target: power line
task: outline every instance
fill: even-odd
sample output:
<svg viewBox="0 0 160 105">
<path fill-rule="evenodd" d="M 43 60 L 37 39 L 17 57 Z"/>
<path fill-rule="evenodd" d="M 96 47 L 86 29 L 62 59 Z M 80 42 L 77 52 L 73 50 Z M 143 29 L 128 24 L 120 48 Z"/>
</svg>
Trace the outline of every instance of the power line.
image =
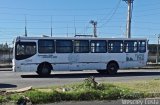
<svg viewBox="0 0 160 105">
<path fill-rule="evenodd" d="M 156 28 L 144 27 L 137 26 L 136 28 L 135 26 L 132 28 L 143 30 L 141 29 L 146 30 L 160 30 L 160 28 Z"/>
<path fill-rule="evenodd" d="M 119 7 L 121 0 L 119 0 L 119 1 L 116 6 L 109 14 L 112 13 L 112 14 L 106 22 L 101 22 L 107 19 L 106 18 L 106 17 L 103 18 L 98 21 L 98 23 L 103 23 L 98 27 L 96 28 L 98 28 L 102 27 L 111 20 L 114 15 Z M 88 24 L 86 28 L 85 26 L 85 30 L 88 30 L 89 29 L 89 25 Z M 108 13 L 107 16 L 108 18 Z M 85 32 L 84 31 L 84 33 L 85 33 Z"/>
<path fill-rule="evenodd" d="M 42 21 L 44 20 L 40 21 L 31 21 L 27 19 L 27 23 L 41 24 L 43 23 L 44 25 L 44 23 L 48 24 L 49 23 L 50 25 L 51 21 Z M 24 24 L 24 20 L 22 21 L 16 21 L 12 20 L 14 21 L 0 21 L 0 23 L 13 23 L 20 24 Z M 75 22 L 73 21 L 54 21 L 54 23 L 63 24 L 65 23 L 72 24 Z M 75 23 L 87 23 L 88 25 L 88 20 L 77 21 L 76 19 Z M 118 23 L 119 22 L 126 22 L 122 20 L 113 20 L 112 23 L 114 22 Z M 104 22 L 100 22 L 98 23 L 102 23 Z"/>
<path fill-rule="evenodd" d="M 57 15 L 53 14 L 46 14 L 48 15 L 40 14 L 36 14 L 22 13 L 13 13 L 1 12 L 0 14 L 9 15 L 15 15 L 26 16 L 24 15 L 31 16 L 39 16 L 48 17 L 52 16 L 56 17 L 63 16 L 69 16 L 67 17 L 73 16 L 71 17 L 76 16 L 84 16 L 82 17 L 91 16 L 101 16 L 106 14 L 98 14 L 92 13 L 94 14 L 87 14 L 89 13 L 85 14 L 55 14 Z"/>
<path fill-rule="evenodd" d="M 100 25 L 99 27 L 102 27 L 110 21 L 117 11 L 121 2 L 121 0 L 119 0 L 119 1 L 114 9 L 113 13 L 112 14 L 107 20 L 107 21 Z"/>
<path fill-rule="evenodd" d="M 148 21 L 134 21 L 132 22 L 141 23 L 152 24 L 156 25 L 160 25 L 160 23 L 156 22 L 152 22 L 152 20 Z"/>
<path fill-rule="evenodd" d="M 21 27 L 0 27 L 0 29 L 25 29 Z M 48 27 L 40 27 L 40 28 L 37 28 L 37 27 L 28 27 L 27 29 L 50 29 L 49 25 Z M 71 26 L 70 27 L 52 27 L 53 29 L 66 29 L 66 28 L 71 28 L 72 29 L 76 28 L 74 26 L 71 27 Z M 84 27 L 80 27 L 79 25 L 78 28 L 84 28 Z M 77 28 L 77 27 L 76 27 Z M 91 27 L 90 28 L 91 28 Z"/>
<path fill-rule="evenodd" d="M 147 12 L 151 11 L 160 10 L 159 6 L 158 8 L 146 9 L 142 10 L 144 9 L 140 10 L 137 11 L 139 12 Z"/>
<path fill-rule="evenodd" d="M 0 19 L 0 23 L 24 23 L 24 20 L 8 19 Z M 48 20 L 50 19 L 46 20 L 31 20 L 27 19 L 27 23 L 50 23 L 52 22 Z M 75 21 L 71 20 L 66 20 L 68 21 L 63 20 L 59 21 L 60 20 L 56 21 L 58 20 L 54 21 L 54 23 L 72 23 Z M 87 23 L 88 22 L 87 18 L 86 20 L 77 20 L 74 22 L 79 23 Z"/>
<path fill-rule="evenodd" d="M 159 0 L 157 0 L 158 2 L 156 2 L 154 1 L 154 2 L 143 2 L 140 4 L 141 7 L 149 7 L 149 6 L 153 6 L 154 8 L 155 6 L 159 6 L 160 4 Z M 135 1 L 135 2 L 137 2 Z M 138 2 L 139 2 L 139 1 Z M 138 3 L 139 4 L 139 3 Z M 136 6 L 136 5 L 135 6 Z M 139 6 L 139 5 L 138 6 Z"/>
<path fill-rule="evenodd" d="M 80 9 L 76 8 L 72 9 L 66 8 L 62 8 L 64 9 L 60 8 L 54 8 L 50 9 L 52 8 L 48 9 L 46 9 L 42 8 L 44 9 L 38 8 L 33 8 L 35 9 L 31 8 L 19 8 L 5 7 L 0 7 L 2 9 L 7 9 L 14 10 L 12 9 L 20 10 L 33 11 L 105 11 L 109 9 L 112 9 L 110 8 L 78 8 Z"/>
<path fill-rule="evenodd" d="M 134 15 L 134 17 L 142 17 L 149 16 L 160 15 L 160 13 L 149 13 L 151 14 L 146 14 L 138 15 Z"/>
</svg>

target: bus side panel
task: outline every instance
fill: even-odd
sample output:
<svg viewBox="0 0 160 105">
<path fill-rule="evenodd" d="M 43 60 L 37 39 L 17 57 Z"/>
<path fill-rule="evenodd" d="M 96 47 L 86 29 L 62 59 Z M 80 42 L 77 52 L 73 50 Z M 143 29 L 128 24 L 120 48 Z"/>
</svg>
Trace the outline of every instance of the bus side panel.
<svg viewBox="0 0 160 105">
<path fill-rule="evenodd" d="M 76 57 L 75 55 L 73 56 L 77 58 L 73 58 L 76 59 L 76 62 L 72 62 L 72 64 L 70 64 L 69 69 L 74 70 L 98 70 L 96 69 L 106 70 L 107 66 L 107 64 L 111 61 L 116 61 L 119 65 L 120 68 L 124 68 L 126 67 L 125 60 L 126 60 L 125 55 L 127 54 L 123 53 L 93 53 L 85 54 L 81 53 L 83 54 L 78 54 Z"/>
<path fill-rule="evenodd" d="M 53 64 L 53 70 L 56 71 L 68 71 L 69 69 L 69 64 Z"/>
<path fill-rule="evenodd" d="M 69 67 L 70 70 L 93 70 L 102 69 L 106 69 L 106 64 L 104 63 L 73 63 L 75 64 L 70 64 Z"/>
<path fill-rule="evenodd" d="M 108 53 L 107 60 L 107 66 L 109 62 L 110 63 L 112 61 L 114 61 L 118 63 L 119 69 L 127 68 L 126 67 L 126 54 L 124 53 Z"/>
<path fill-rule="evenodd" d="M 140 67 L 142 67 L 146 65 L 147 59 L 147 53 L 127 53 L 126 56 L 126 68 Z"/>
</svg>

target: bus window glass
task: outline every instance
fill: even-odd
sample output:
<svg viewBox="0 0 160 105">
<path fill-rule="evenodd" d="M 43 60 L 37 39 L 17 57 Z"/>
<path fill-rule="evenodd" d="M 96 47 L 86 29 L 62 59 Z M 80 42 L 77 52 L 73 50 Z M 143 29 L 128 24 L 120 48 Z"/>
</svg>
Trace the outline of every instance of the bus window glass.
<svg viewBox="0 0 160 105">
<path fill-rule="evenodd" d="M 39 40 L 38 43 L 38 52 L 41 53 L 54 53 L 55 52 L 54 41 L 55 40 Z"/>
<path fill-rule="evenodd" d="M 136 53 L 138 50 L 138 45 L 137 47 L 138 43 L 137 45 L 138 42 L 136 41 L 132 41 L 126 40 L 128 41 L 124 41 L 124 51 L 127 53 Z"/>
<path fill-rule="evenodd" d="M 74 43 L 74 52 L 77 53 L 89 53 L 89 41 L 87 40 L 75 40 Z"/>
<path fill-rule="evenodd" d="M 36 54 L 36 43 L 34 42 L 17 42 L 16 45 L 16 58 L 15 56 L 16 60 L 20 60 L 28 58 Z"/>
<path fill-rule="evenodd" d="M 57 40 L 56 43 L 56 52 L 59 53 L 72 53 L 73 51 L 73 49 L 72 40 Z"/>
<path fill-rule="evenodd" d="M 142 53 L 146 52 L 146 41 L 139 41 L 138 45 L 138 49 L 140 53 Z"/>
<path fill-rule="evenodd" d="M 90 47 L 91 53 L 105 53 L 107 50 L 106 43 L 107 42 L 103 40 L 101 41 L 94 40 L 90 42 L 91 49 Z"/>
<path fill-rule="evenodd" d="M 108 43 L 108 52 L 111 53 L 122 53 L 123 51 L 123 41 L 115 40 L 109 40 Z"/>
</svg>

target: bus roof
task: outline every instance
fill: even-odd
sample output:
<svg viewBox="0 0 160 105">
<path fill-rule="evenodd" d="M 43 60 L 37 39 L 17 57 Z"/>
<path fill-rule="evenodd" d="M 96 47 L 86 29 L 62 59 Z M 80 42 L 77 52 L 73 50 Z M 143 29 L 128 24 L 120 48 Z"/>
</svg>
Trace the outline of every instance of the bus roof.
<svg viewBox="0 0 160 105">
<path fill-rule="evenodd" d="M 18 36 L 20 37 L 16 37 L 16 41 L 21 40 L 33 40 L 46 39 L 54 39 L 65 40 L 69 39 L 70 40 L 78 40 L 76 39 L 85 40 L 147 40 L 147 38 L 104 38 L 90 37 L 26 37 Z"/>
</svg>

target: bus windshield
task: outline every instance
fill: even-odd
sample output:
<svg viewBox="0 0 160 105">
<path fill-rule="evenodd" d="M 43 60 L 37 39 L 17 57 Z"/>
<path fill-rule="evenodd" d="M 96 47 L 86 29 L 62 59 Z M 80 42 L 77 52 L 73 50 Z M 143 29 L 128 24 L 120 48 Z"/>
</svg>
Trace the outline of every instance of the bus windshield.
<svg viewBox="0 0 160 105">
<path fill-rule="evenodd" d="M 16 60 L 20 60 L 28 58 L 36 54 L 36 43 L 34 42 L 17 42 L 16 45 L 16 58 L 15 56 Z"/>
</svg>

